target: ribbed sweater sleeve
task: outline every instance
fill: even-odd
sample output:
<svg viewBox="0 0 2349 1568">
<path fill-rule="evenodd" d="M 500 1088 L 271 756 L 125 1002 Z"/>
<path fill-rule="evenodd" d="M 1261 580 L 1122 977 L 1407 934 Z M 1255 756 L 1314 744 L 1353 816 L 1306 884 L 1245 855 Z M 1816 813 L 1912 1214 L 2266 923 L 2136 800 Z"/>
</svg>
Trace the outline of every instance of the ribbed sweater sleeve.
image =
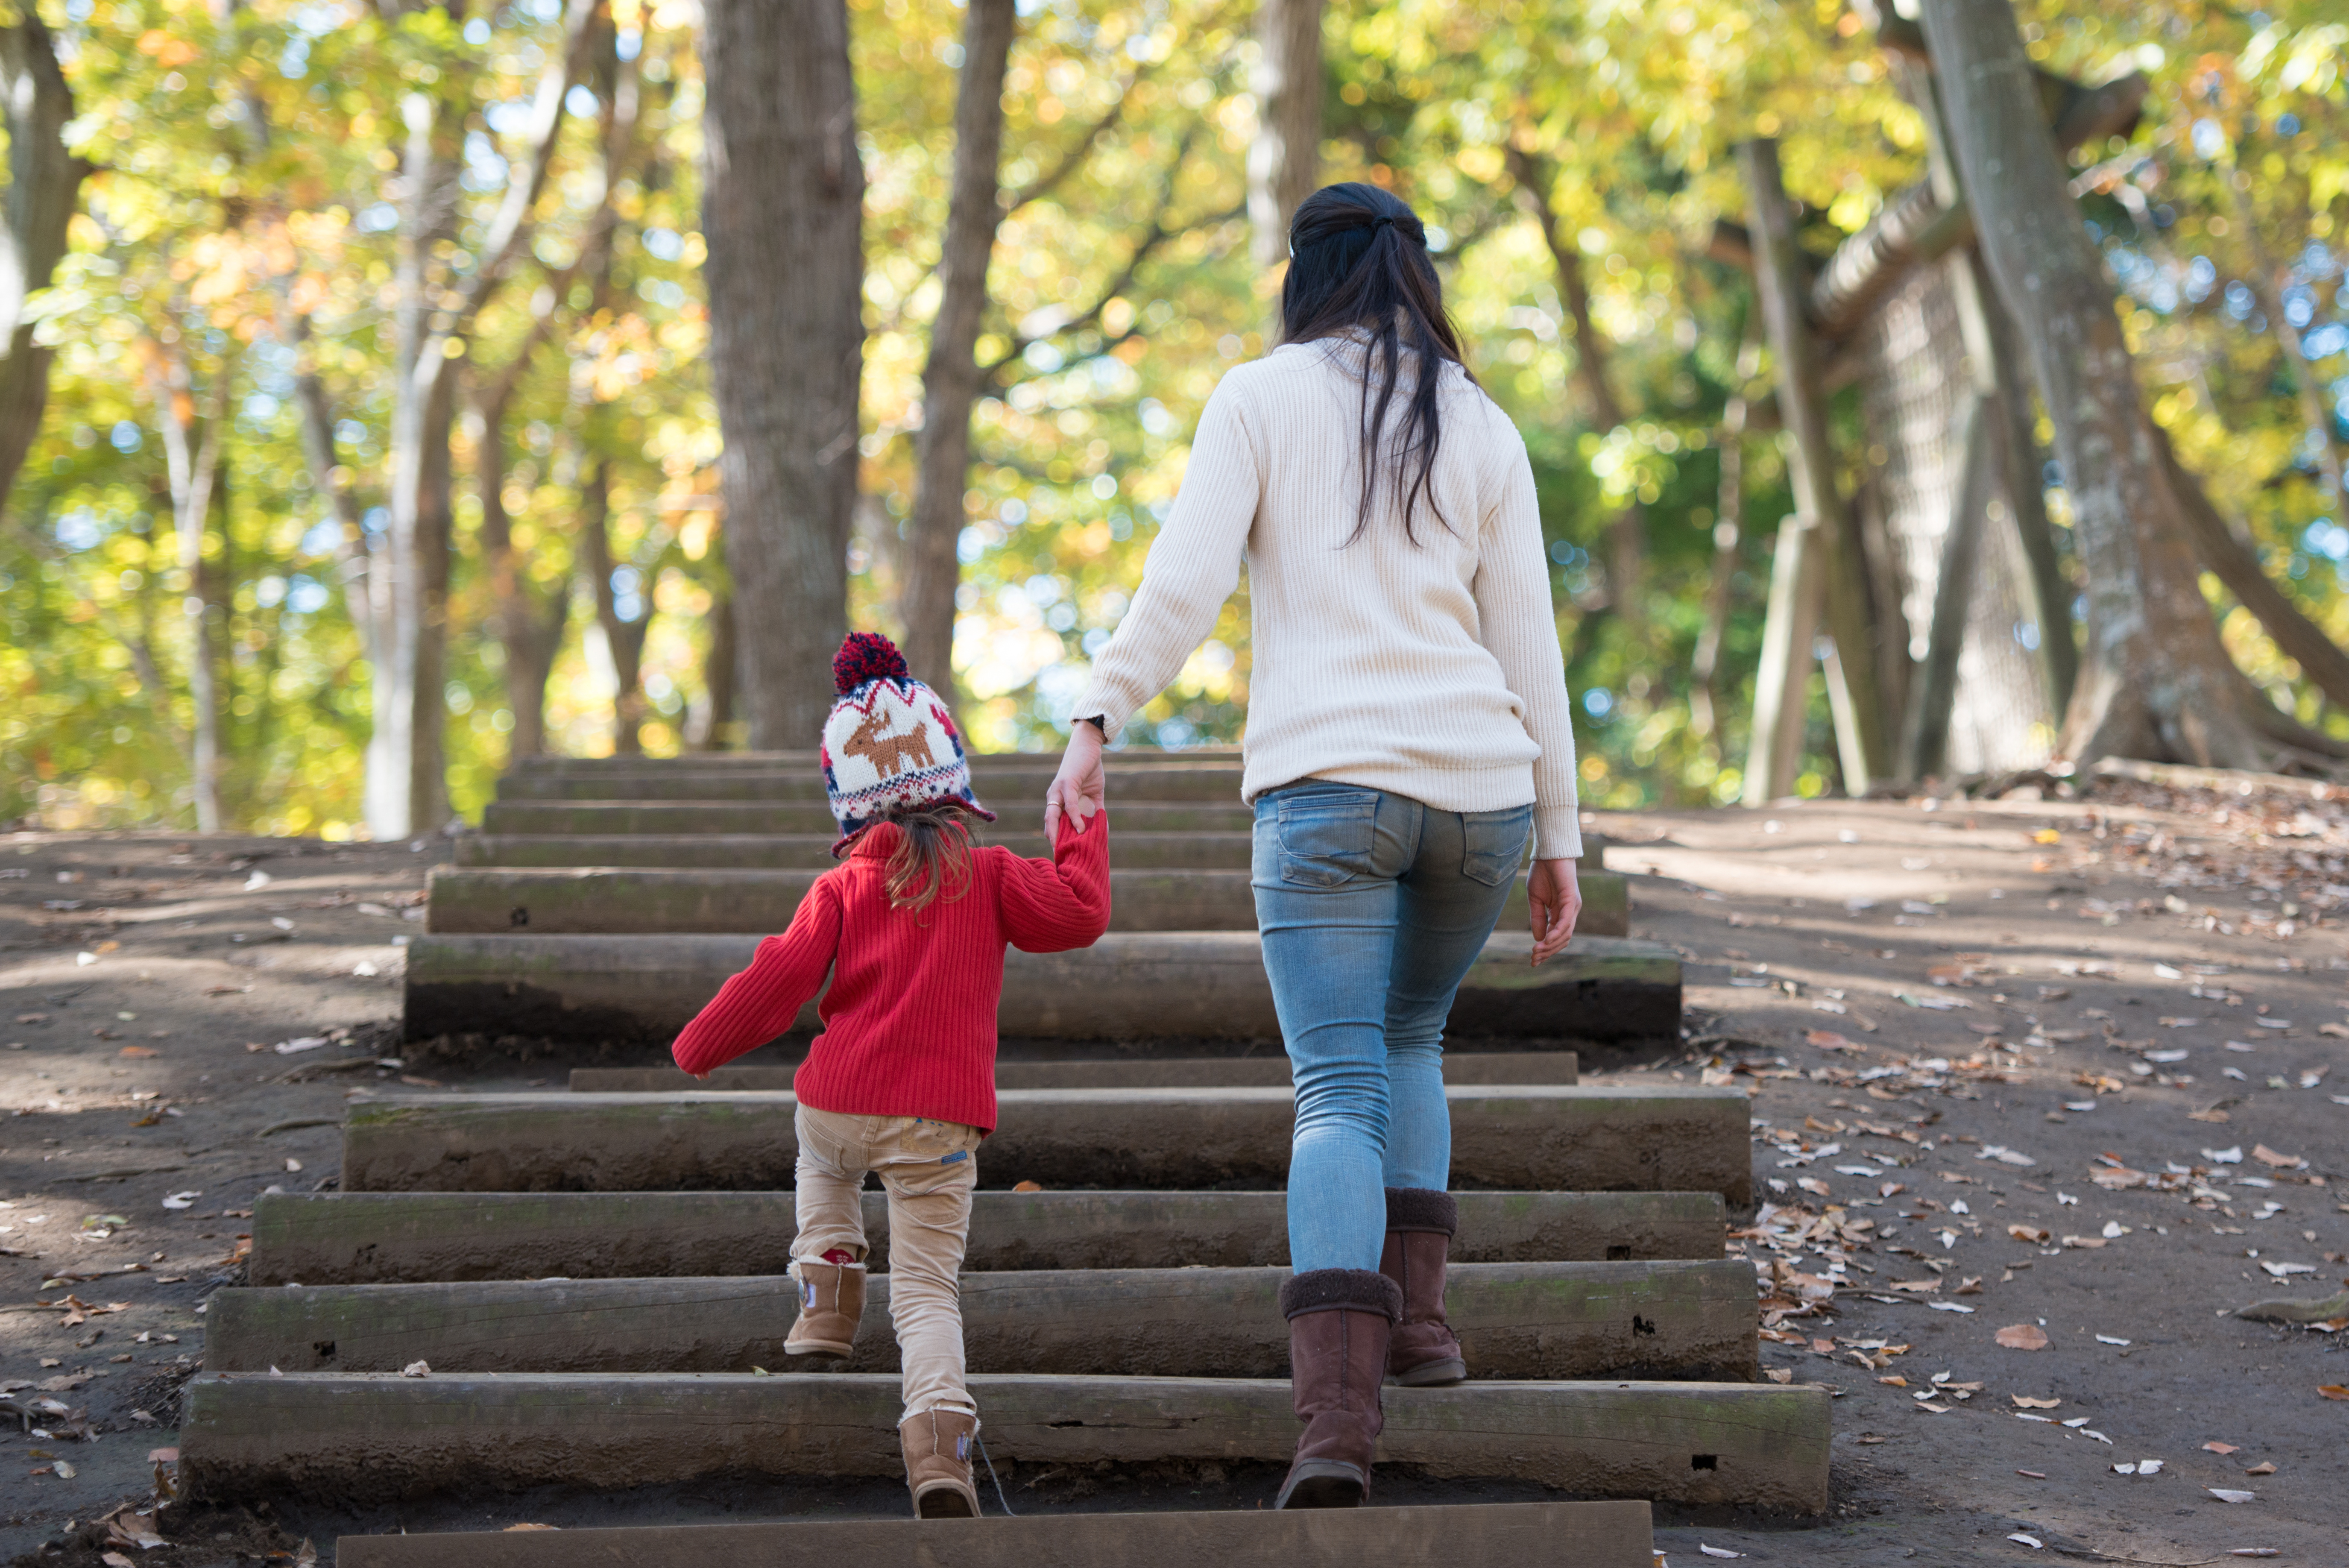
<svg viewBox="0 0 2349 1568">
<path fill-rule="evenodd" d="M 1533 765 L 1535 798 L 1535 854 L 1537 858 L 1578 858 L 1581 856 L 1574 738 L 1561 644 L 1552 607 L 1536 484 L 1522 438 L 1495 416 L 1504 433 L 1496 442 L 1504 471 L 1497 478 L 1498 503 L 1482 522 L 1485 535 L 1472 587 L 1477 607 L 1480 640 L 1499 664 L 1507 687 L 1523 705 L 1525 731 L 1541 750 Z"/>
<path fill-rule="evenodd" d="M 1262 492 L 1260 459 L 1248 428 L 1241 383 L 1228 376 L 1210 397 L 1195 431 L 1184 483 L 1145 559 L 1142 584 L 1115 632 L 1095 661 L 1092 680 L 1072 711 L 1077 717 L 1102 716 L 1110 737 L 1174 679 L 1213 628 L 1222 607 L 1235 591 Z"/>
<path fill-rule="evenodd" d="M 1081 832 L 1071 818 L 1063 818 L 1052 862 L 1019 857 L 1001 849 L 997 892 L 1000 925 L 1010 944 L 1027 952 L 1058 952 L 1091 946 L 1106 930 L 1110 915 L 1107 812 L 1096 812 Z"/>
<path fill-rule="evenodd" d="M 717 995 L 688 1024 L 673 1044 L 673 1055 L 681 1069 L 698 1075 L 756 1048 L 790 1030 L 802 1008 L 820 990 L 838 951 L 843 914 L 835 874 L 820 877 L 803 898 L 787 931 L 761 941 L 750 967 L 729 979 Z"/>
</svg>

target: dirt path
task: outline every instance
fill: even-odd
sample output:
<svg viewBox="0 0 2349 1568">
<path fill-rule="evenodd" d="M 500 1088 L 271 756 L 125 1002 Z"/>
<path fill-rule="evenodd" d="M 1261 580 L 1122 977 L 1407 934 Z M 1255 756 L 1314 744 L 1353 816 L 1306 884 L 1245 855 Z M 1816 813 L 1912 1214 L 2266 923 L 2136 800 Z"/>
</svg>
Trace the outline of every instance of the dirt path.
<svg viewBox="0 0 2349 1568">
<path fill-rule="evenodd" d="M 2349 1272 L 2349 1072 L 2331 1073 L 2349 1035 L 2349 805 L 2169 796 L 2127 785 L 2088 803 L 1804 805 L 1781 810 L 1609 816 L 1614 867 L 1635 873 L 1635 927 L 1689 957 L 1692 1054 L 1672 1063 L 1589 1062 L 1592 1076 L 1730 1080 L 1754 1088 L 1757 1178 L 1786 1186 L 1739 1245 L 1775 1269 L 1773 1374 L 1837 1386 L 1837 1517 L 1795 1531 L 1752 1520 L 1665 1520 L 1658 1541 L 1676 1563 L 1706 1561 L 1699 1546 L 1829 1568 L 2044 1559 L 2194 1563 L 2249 1546 L 2311 1565 L 2344 1562 L 2339 1499 L 2349 1495 L 2349 1405 L 2317 1392 L 2349 1381 L 2348 1334 L 2253 1324 L 2222 1314 L 2257 1298 L 2328 1295 Z M 227 1276 L 254 1195 L 331 1179 L 345 1089 L 407 1075 L 471 1088 L 559 1080 L 562 1060 L 468 1071 L 402 1058 L 391 1031 L 405 916 L 444 848 L 110 836 L 18 836 L 0 841 L 0 1367 L 17 1400 L 57 1399 L 50 1440 L 0 1431 L 0 1557 L 30 1551 L 148 1489 L 149 1450 L 170 1442 L 176 1386 L 202 1353 L 202 1296 Z M 618 1498 L 536 1497 L 340 1515 L 209 1515 L 174 1532 L 191 1544 L 148 1562 L 220 1563 L 346 1532 L 895 1511 L 897 1488 L 709 1486 Z M 1116 1483 L 1065 1474 L 1007 1476 L 1016 1508 L 1251 1506 L 1273 1480 L 1248 1470 Z M 1517 1494 L 1392 1479 L 1381 1502 Z M 2008 1328 L 2043 1331 L 2044 1350 L 2002 1347 Z M 96 1442 L 64 1438 L 81 1410 Z M 44 1563 L 97 1562 L 85 1545 Z"/>
<path fill-rule="evenodd" d="M 2331 1296 L 2349 1272 L 2349 1072 L 2340 1072 L 2349 1000 L 2349 804 L 2177 798 L 2129 785 L 2085 804 L 1816 805 L 1781 811 L 1619 816 L 1614 867 L 1655 875 L 1633 889 L 1640 932 L 1678 944 L 1691 960 L 1690 1020 L 1705 1049 L 1673 1071 L 1753 1085 L 1757 1172 L 1786 1211 L 1756 1226 L 1745 1250 L 1780 1268 L 1782 1307 L 1834 1272 L 1849 1282 L 1817 1316 L 1785 1315 L 1763 1358 L 1775 1376 L 1836 1386 L 1838 1518 L 1825 1531 L 1665 1530 L 1658 1543 L 1690 1563 L 1701 1543 L 1772 1561 L 1837 1565 L 2075 1558 L 2180 1563 L 2256 1547 L 2306 1564 L 2348 1563 L 2349 1404 L 2318 1392 L 2349 1381 L 2349 1334 L 2243 1323 L 2229 1311 L 2261 1298 Z"/>
<path fill-rule="evenodd" d="M 273 1186 L 306 1191 L 336 1173 L 344 1087 L 398 1074 L 368 1064 L 392 1054 L 401 947 L 429 864 L 447 850 L 257 839 L 22 834 L 0 837 L 0 1103 L 8 1112 L 0 1159 L 0 1376 L 20 1404 L 48 1398 L 66 1409 L 33 1411 L 45 1440 L 11 1419 L 0 1432 L 0 1555 L 12 1557 L 150 1489 L 149 1451 L 171 1441 L 178 1386 L 202 1355 L 202 1296 L 234 1272 L 254 1197 Z M 275 1047 L 308 1038 L 323 1043 L 283 1054 Z M 95 1442 L 69 1438 L 85 1422 Z"/>
</svg>

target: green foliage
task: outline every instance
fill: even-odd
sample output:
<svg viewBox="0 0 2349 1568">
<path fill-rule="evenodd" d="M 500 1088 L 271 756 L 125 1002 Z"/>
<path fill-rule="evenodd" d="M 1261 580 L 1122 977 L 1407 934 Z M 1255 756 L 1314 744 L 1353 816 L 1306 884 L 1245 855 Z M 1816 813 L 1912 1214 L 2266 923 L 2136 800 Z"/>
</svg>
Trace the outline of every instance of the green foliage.
<svg viewBox="0 0 2349 1568">
<path fill-rule="evenodd" d="M 464 169 L 441 281 L 459 286 L 518 149 L 515 120 L 559 32 L 549 0 L 462 15 L 420 5 L 390 22 L 355 0 L 48 0 L 78 107 L 70 142 L 96 163 L 67 262 L 38 306 L 56 357 L 47 421 L 0 528 L 0 814 L 62 824 L 189 823 L 186 620 L 161 417 L 175 395 L 191 431 L 228 409 L 203 569 L 218 600 L 231 816 L 259 830 L 357 832 L 368 674 L 354 597 L 386 490 L 402 98 L 431 94 Z M 1725 409 L 1769 386 L 1746 275 L 1705 254 L 1713 222 L 1743 215 L 1733 143 L 1775 134 L 1818 254 L 1920 177 L 1924 134 L 1858 18 L 1827 0 L 1755 7 L 1725 0 L 1333 0 L 1328 15 L 1324 177 L 1385 183 L 1426 215 L 1475 373 L 1528 438 L 1595 803 L 1696 802 L 1734 795 L 1774 528 L 1792 504 L 1775 439 L 1744 437 L 1743 538 L 1721 660 L 1722 732 L 1692 730 L 1691 673 L 1713 564 Z M 1251 265 L 1243 208 L 1251 8 L 1218 0 L 1043 0 L 1024 7 L 1005 99 L 1007 211 L 989 276 L 957 652 L 967 725 L 980 745 L 1040 747 L 1127 602 L 1216 377 L 1265 348 L 1277 282 Z M 612 0 L 596 69 L 574 94 L 523 264 L 464 338 L 470 402 L 530 348 L 502 430 L 460 417 L 447 732 L 453 798 L 470 814 L 504 765 L 517 711 L 477 482 L 488 441 L 501 439 L 517 572 L 540 600 L 575 598 L 545 701 L 551 746 L 594 754 L 614 744 L 612 665 L 580 574 L 581 488 L 604 464 L 623 618 L 646 627 L 647 749 L 669 753 L 706 723 L 708 610 L 723 593 L 698 227 L 700 86 L 686 0 Z M 2151 406 L 2309 612 L 2349 638 L 2348 535 L 2264 309 L 2230 287 L 2272 262 L 2339 437 L 2349 380 L 2340 225 L 2349 219 L 2349 36 L 2324 5 L 2296 0 L 2255 17 L 2168 0 L 2138 8 L 2027 3 L 2032 51 L 2050 68 L 2092 81 L 2135 65 L 2155 80 L 2145 127 L 2080 158 L 2081 190 L 2122 279 Z M 855 621 L 889 628 L 948 179 L 962 12 L 908 0 L 849 0 L 868 192 L 864 484 L 850 566 Z M 1245 719 L 1249 658 L 1245 592 L 1135 735 L 1172 745 L 1237 740 Z M 1621 425 L 1595 428 L 1554 263 L 1512 173 L 1512 150 L 1540 170 L 1562 234 L 1582 259 Z M 1648 521 L 1649 569 L 1636 607 L 1605 575 L 1608 527 L 1635 500 Z M 2279 700 L 2320 716 L 2292 671 L 2237 613 L 2229 639 Z M 637 132 L 607 192 L 599 139 L 627 66 L 636 78 Z M 305 454 L 299 393 L 315 373 L 336 437 L 331 474 Z M 1834 776 L 1821 708 L 1808 787 Z M 327 493 L 339 488 L 366 523 L 347 530 Z"/>
</svg>

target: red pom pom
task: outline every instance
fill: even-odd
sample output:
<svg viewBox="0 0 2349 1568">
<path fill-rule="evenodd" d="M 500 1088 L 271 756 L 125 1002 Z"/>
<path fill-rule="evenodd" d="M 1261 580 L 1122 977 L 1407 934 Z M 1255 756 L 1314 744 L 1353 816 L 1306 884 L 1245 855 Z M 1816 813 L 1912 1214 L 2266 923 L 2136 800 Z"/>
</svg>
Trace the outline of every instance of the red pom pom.
<svg viewBox="0 0 2349 1568">
<path fill-rule="evenodd" d="M 844 696 L 864 684 L 877 679 L 889 679 L 903 682 L 910 678 L 904 656 L 886 637 L 874 633 L 852 632 L 845 638 L 833 662 L 837 694 Z"/>
</svg>

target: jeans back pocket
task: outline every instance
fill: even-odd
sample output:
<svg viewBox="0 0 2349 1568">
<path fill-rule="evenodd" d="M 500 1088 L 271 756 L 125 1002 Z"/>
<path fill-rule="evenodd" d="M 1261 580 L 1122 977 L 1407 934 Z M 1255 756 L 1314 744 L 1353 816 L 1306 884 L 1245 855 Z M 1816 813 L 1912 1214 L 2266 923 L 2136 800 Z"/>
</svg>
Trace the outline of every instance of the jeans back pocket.
<svg viewBox="0 0 2349 1568">
<path fill-rule="evenodd" d="M 1309 789 L 1278 800 L 1281 880 L 1291 885 L 1333 888 L 1371 870 L 1379 792 L 1358 788 Z"/>
<path fill-rule="evenodd" d="M 1531 832 L 1533 806 L 1526 805 L 1499 811 L 1462 814 L 1463 875 L 1485 886 L 1496 888 L 1513 877 L 1522 864 Z"/>
</svg>

